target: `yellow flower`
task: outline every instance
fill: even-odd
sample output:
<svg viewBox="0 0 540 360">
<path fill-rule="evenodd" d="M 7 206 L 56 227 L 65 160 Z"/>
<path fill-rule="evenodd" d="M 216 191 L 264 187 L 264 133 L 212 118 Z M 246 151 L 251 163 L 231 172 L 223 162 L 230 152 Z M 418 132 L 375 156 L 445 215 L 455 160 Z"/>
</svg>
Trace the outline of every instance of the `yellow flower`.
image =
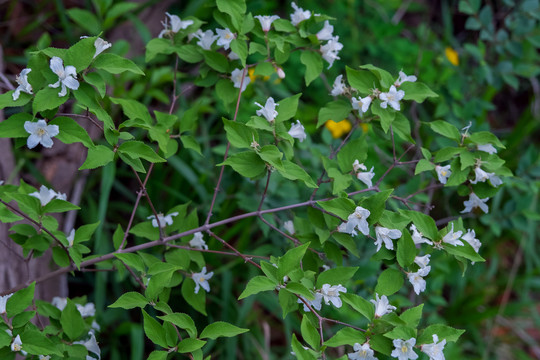
<svg viewBox="0 0 540 360">
<path fill-rule="evenodd" d="M 368 132 L 369 128 L 369 125 L 366 123 L 361 123 L 360 125 L 364 133 Z"/>
<path fill-rule="evenodd" d="M 256 69 L 252 67 L 248 69 L 248 75 L 252 83 L 253 82 L 254 82 L 257 77 L 258 76 L 254 74 L 255 70 Z"/>
<path fill-rule="evenodd" d="M 459 64 L 459 56 L 457 52 L 452 48 L 450 47 L 446 47 L 445 50 L 445 54 L 450 63 L 451 63 L 455 66 L 458 66 Z"/>
<path fill-rule="evenodd" d="M 343 120 L 338 122 L 332 121 L 334 120 L 329 120 L 325 123 L 325 127 L 330 131 L 333 138 L 338 138 L 349 132 L 352 128 L 352 126 L 350 122 L 346 119 Z"/>
</svg>

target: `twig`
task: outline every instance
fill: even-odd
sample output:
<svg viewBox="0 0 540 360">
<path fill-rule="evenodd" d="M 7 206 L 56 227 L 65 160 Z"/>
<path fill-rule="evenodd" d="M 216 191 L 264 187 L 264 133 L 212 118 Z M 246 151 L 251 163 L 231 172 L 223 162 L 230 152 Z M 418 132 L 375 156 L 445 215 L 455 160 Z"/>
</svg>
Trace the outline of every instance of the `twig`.
<svg viewBox="0 0 540 360">
<path fill-rule="evenodd" d="M 253 261 L 251 258 L 245 255 L 240 252 L 234 247 L 218 236 L 214 233 L 208 229 L 207 233 L 222 243 L 222 244 L 230 249 L 243 259 L 246 262 L 248 262 L 260 269 L 261 269 L 261 266 Z"/>
<path fill-rule="evenodd" d="M 232 252 L 228 252 L 216 250 L 204 249 L 194 248 L 189 246 L 185 246 L 167 243 L 166 246 L 174 248 L 184 249 L 185 250 L 202 252 L 209 253 L 213 253 L 217 254 L 230 256 L 234 256 L 238 257 L 239 255 L 236 253 Z M 270 258 L 269 257 L 257 255 L 251 255 L 243 254 L 246 256 L 252 258 L 258 258 L 267 260 Z"/>
</svg>

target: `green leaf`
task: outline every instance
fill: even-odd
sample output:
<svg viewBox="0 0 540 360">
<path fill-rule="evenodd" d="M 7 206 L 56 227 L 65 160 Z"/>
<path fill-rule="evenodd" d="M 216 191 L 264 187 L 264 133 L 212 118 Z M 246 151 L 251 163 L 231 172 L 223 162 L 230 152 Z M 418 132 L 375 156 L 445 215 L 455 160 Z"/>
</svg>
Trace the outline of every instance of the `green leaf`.
<svg viewBox="0 0 540 360">
<path fill-rule="evenodd" d="M 15 328 L 23 327 L 25 325 L 36 315 L 36 311 L 27 311 L 17 315 L 12 319 L 12 323 L 11 325 Z"/>
<path fill-rule="evenodd" d="M 306 287 L 300 283 L 299 282 L 289 281 L 286 285 L 286 290 L 294 294 L 296 294 L 301 296 L 308 300 L 313 300 L 314 296 L 312 292 Z"/>
<path fill-rule="evenodd" d="M 33 97 L 32 95 L 22 92 L 21 92 L 19 97 L 15 102 L 12 95 L 14 91 L 12 90 L 11 90 L 1 95 L 0 96 L 0 110 L 5 108 L 8 107 L 16 107 L 23 106 L 29 102 Z"/>
<path fill-rule="evenodd" d="M 340 217 L 341 219 L 346 220 L 350 214 L 354 212 L 356 207 L 354 203 L 351 199 L 345 198 L 337 198 L 327 201 L 317 201 L 318 205 L 325 210 Z"/>
<path fill-rule="evenodd" d="M 343 100 L 338 100 L 331 102 L 327 103 L 325 107 L 322 107 L 319 111 L 318 117 L 317 128 L 325 124 L 327 120 L 332 120 L 338 122 L 342 120 L 347 118 L 351 111 L 352 107 L 350 103 Z"/>
<path fill-rule="evenodd" d="M 174 53 L 177 48 L 171 44 L 170 40 L 163 38 L 152 38 L 146 45 L 145 62 L 149 63 L 153 59 L 159 54 L 164 54 L 168 55 Z"/>
<path fill-rule="evenodd" d="M 80 207 L 79 207 L 68 202 L 63 200 L 57 199 L 53 199 L 43 207 L 43 213 L 58 213 L 65 212 L 73 210 L 80 210 Z"/>
<path fill-rule="evenodd" d="M 303 181 L 306 186 L 312 188 L 317 188 L 317 186 L 309 174 L 303 169 L 299 166 L 292 162 L 287 160 L 282 161 L 283 168 L 278 170 L 281 175 L 286 178 L 292 180 L 299 180 Z"/>
<path fill-rule="evenodd" d="M 409 309 L 404 312 L 400 315 L 400 318 L 404 321 L 410 326 L 415 328 L 418 326 L 422 316 L 422 312 L 424 304 L 421 304 L 417 306 Z"/>
<path fill-rule="evenodd" d="M 358 67 L 361 69 L 369 70 L 378 80 L 383 88 L 390 88 L 390 86 L 394 84 L 394 80 L 390 73 L 384 70 L 374 66 L 371 64 L 366 64 Z"/>
<path fill-rule="evenodd" d="M 197 337 L 197 329 L 195 324 L 193 320 L 189 315 L 182 313 L 173 313 L 163 316 L 159 316 L 157 317 L 165 321 L 168 321 L 180 328 L 185 329 L 188 333 L 190 337 Z"/>
<path fill-rule="evenodd" d="M 388 198 L 394 190 L 392 189 L 388 189 L 375 194 L 364 198 L 360 200 L 359 204 L 360 206 L 369 210 L 370 214 L 367 220 L 370 225 L 377 223 L 383 214 L 385 208 L 385 204 Z"/>
<path fill-rule="evenodd" d="M 278 296 L 278 300 L 280 305 L 282 309 L 282 315 L 284 319 L 288 313 L 298 310 L 297 296 L 287 291 L 279 291 Z"/>
<path fill-rule="evenodd" d="M 231 42 L 230 46 L 231 50 L 236 54 L 237 54 L 242 64 L 242 68 L 246 66 L 246 61 L 248 54 L 247 42 L 245 40 L 235 39 Z"/>
<path fill-rule="evenodd" d="M 61 314 L 60 323 L 65 334 L 72 340 L 76 340 L 80 336 L 81 336 L 85 329 L 85 323 L 79 311 L 74 303 L 69 299 L 67 299 L 67 303 Z"/>
<path fill-rule="evenodd" d="M 272 280 L 264 276 L 255 276 L 247 283 L 246 287 L 243 291 L 238 298 L 239 301 L 249 296 L 256 294 L 260 292 L 274 290 L 278 284 Z"/>
<path fill-rule="evenodd" d="M 395 110 L 389 108 L 389 107 L 385 109 L 381 108 L 380 103 L 380 101 L 376 101 L 373 105 L 372 103 L 371 109 L 373 114 L 378 116 L 381 124 L 381 127 L 385 133 L 387 133 L 392 123 L 395 118 L 396 114 Z"/>
<path fill-rule="evenodd" d="M 296 358 L 299 360 L 317 360 L 317 357 L 314 355 L 308 350 L 304 348 L 302 344 L 298 341 L 295 334 L 293 334 L 292 339 L 292 344 L 291 342 L 292 349 L 295 354 Z"/>
<path fill-rule="evenodd" d="M 434 92 L 425 84 L 421 82 L 405 82 L 401 84 L 400 89 L 405 92 L 403 100 L 413 100 L 421 104 L 426 98 L 431 97 L 438 97 L 438 95 Z"/>
<path fill-rule="evenodd" d="M 226 107 L 230 106 L 237 98 L 238 94 L 238 89 L 235 89 L 232 82 L 228 79 L 220 79 L 217 83 L 215 87 L 216 93 L 219 98 L 223 101 Z"/>
<path fill-rule="evenodd" d="M 128 292 L 123 294 L 112 304 L 107 307 L 114 308 L 132 309 L 136 307 L 144 308 L 149 302 L 143 295 L 137 292 Z"/>
<path fill-rule="evenodd" d="M 360 163 L 364 163 L 367 157 L 368 149 L 368 145 L 364 138 L 358 138 L 348 142 L 339 152 L 337 156 L 338 163 L 340 168 L 343 173 L 350 173 L 353 169 L 353 164 L 356 159 Z"/>
<path fill-rule="evenodd" d="M 320 337 L 319 333 L 313 324 L 309 320 L 308 316 L 303 315 L 301 326 L 301 331 L 302 337 L 313 349 L 318 350 L 320 346 Z"/>
<path fill-rule="evenodd" d="M 415 170 L 415 175 L 419 175 L 418 174 L 426 171 L 430 171 L 435 169 L 435 165 L 429 161 L 425 159 L 420 159 L 420 160 L 417 164 Z"/>
<path fill-rule="evenodd" d="M 456 329 L 446 325 L 439 324 L 435 324 L 427 327 L 420 335 L 417 342 L 418 345 L 423 344 L 433 343 L 432 335 L 434 334 L 438 335 L 440 341 L 445 338 L 449 342 L 456 342 L 459 338 L 465 331 L 465 330 Z"/>
<path fill-rule="evenodd" d="M 476 262 L 485 262 L 485 259 L 477 253 L 471 245 L 467 242 L 463 241 L 465 246 L 454 246 L 446 244 L 443 244 L 444 249 L 447 253 L 463 257 L 471 261 Z"/>
<path fill-rule="evenodd" d="M 119 74 L 128 71 L 135 74 L 144 75 L 146 74 L 132 61 L 124 58 L 115 54 L 109 53 L 103 53 L 94 60 L 93 67 L 103 70 L 112 74 Z"/>
<path fill-rule="evenodd" d="M 86 161 L 82 164 L 79 170 L 88 169 L 93 169 L 104 166 L 113 161 L 114 157 L 114 152 L 109 148 L 103 145 L 98 145 L 88 149 L 88 153 Z"/>
<path fill-rule="evenodd" d="M 27 327 L 25 331 L 20 335 L 23 346 L 23 350 L 30 354 L 37 355 L 42 355 L 44 354 L 57 355 L 62 358 L 63 354 L 58 350 L 58 344 L 54 343 L 48 338 L 42 332 L 35 330 L 34 331 L 35 327 Z"/>
<path fill-rule="evenodd" d="M 180 139 L 182 143 L 182 144 L 186 149 L 190 149 L 196 152 L 200 155 L 202 155 L 200 145 L 198 141 L 191 135 L 181 135 Z"/>
<path fill-rule="evenodd" d="M 206 341 L 200 340 L 198 339 L 188 338 L 183 340 L 179 343 L 177 347 L 177 351 L 180 353 L 189 353 L 197 350 L 201 348 L 206 344 Z"/>
<path fill-rule="evenodd" d="M 154 350 L 156 351 L 152 351 L 148 357 L 147 360 L 167 360 L 169 353 L 168 351 L 162 351 Z"/>
<path fill-rule="evenodd" d="M 416 256 L 416 247 L 413 240 L 411 236 L 407 231 L 402 231 L 403 236 L 398 240 L 397 247 L 397 259 L 400 266 L 405 267 L 409 266 L 413 263 Z"/>
<path fill-rule="evenodd" d="M 124 153 L 133 158 L 142 158 L 150 162 L 156 163 L 159 162 L 165 162 L 166 160 L 162 158 L 153 151 L 152 148 L 142 142 L 138 141 L 128 141 L 123 143 L 119 146 L 117 151 L 120 153 Z"/>
<path fill-rule="evenodd" d="M 408 326 L 407 326 L 399 325 L 401 326 L 396 326 L 395 328 L 388 332 L 384 334 L 384 336 L 390 339 L 405 339 L 416 338 L 416 330 Z"/>
<path fill-rule="evenodd" d="M 288 120 L 292 118 L 296 115 L 298 106 L 299 99 L 302 94 L 301 93 L 288 97 L 278 102 L 277 111 L 278 109 L 278 114 L 275 120 L 277 124 L 278 123 Z"/>
<path fill-rule="evenodd" d="M 78 25 L 85 30 L 85 32 L 92 35 L 96 35 L 100 33 L 101 29 L 101 25 L 100 23 L 94 14 L 87 10 L 78 8 L 71 8 L 66 11 L 68 16 Z"/>
<path fill-rule="evenodd" d="M 453 140 L 459 143 L 461 140 L 461 135 L 458 129 L 453 125 L 445 121 L 441 120 L 435 120 L 426 124 L 435 132 Z"/>
<path fill-rule="evenodd" d="M 213 69 L 217 71 L 222 73 L 226 73 L 228 72 L 228 68 L 229 62 L 226 57 L 222 54 L 217 52 L 206 50 L 203 53 L 207 64 Z"/>
<path fill-rule="evenodd" d="M 356 89 L 362 94 L 366 95 L 371 93 L 371 89 L 378 88 L 378 79 L 370 71 L 364 70 L 356 70 L 346 66 L 347 80 L 352 87 Z"/>
<path fill-rule="evenodd" d="M 359 268 L 357 267 L 343 267 L 339 266 L 339 267 L 334 268 L 324 271 L 320 273 L 317 279 L 316 287 L 321 288 L 323 284 L 327 284 L 334 285 L 344 284 L 348 281 L 352 279 L 352 278 Z"/>
<path fill-rule="evenodd" d="M 324 345 L 331 347 L 337 347 L 345 345 L 350 345 L 356 343 L 363 344 L 366 340 L 364 333 L 349 327 L 345 327 L 338 331 L 333 337 L 328 340 L 324 342 L 323 346 Z"/>
<path fill-rule="evenodd" d="M 415 211 L 409 210 L 400 210 L 400 213 L 406 215 L 423 235 L 424 236 L 434 241 L 438 241 L 439 239 L 438 230 L 435 222 L 431 216 Z"/>
<path fill-rule="evenodd" d="M 27 113 L 16 113 L 11 116 L 7 119 L 1 122 L 0 123 L 0 138 L 20 138 L 27 137 L 30 135 L 24 128 L 24 123 L 27 121 L 32 121 L 33 117 Z"/>
<path fill-rule="evenodd" d="M 263 174 L 266 170 L 266 163 L 253 151 L 246 151 L 229 156 L 226 161 L 217 165 L 228 165 L 232 167 L 236 172 L 245 177 L 252 178 L 258 177 Z"/>
<path fill-rule="evenodd" d="M 355 310 L 365 317 L 370 321 L 373 319 L 375 311 L 372 303 L 365 299 L 355 294 L 349 293 L 344 293 L 339 295 L 343 301 L 348 304 Z"/>
<path fill-rule="evenodd" d="M 217 0 L 216 3 L 219 10 L 224 13 L 228 14 L 231 18 L 233 25 L 236 30 L 240 30 L 246 10 L 245 0 Z"/>
<path fill-rule="evenodd" d="M 228 323 L 223 321 L 219 321 L 206 326 L 205 328 L 201 333 L 199 337 L 202 338 L 215 339 L 219 337 L 232 337 L 249 331 L 249 329 L 244 329 Z"/>
<path fill-rule="evenodd" d="M 148 314 L 147 314 L 145 310 L 141 309 L 143 316 L 143 323 L 144 331 L 147 337 L 154 343 L 164 348 L 168 348 L 164 329 L 158 321 L 153 318 Z"/>
<path fill-rule="evenodd" d="M 191 278 L 186 281 L 182 282 L 181 292 L 183 297 L 189 305 L 202 314 L 206 316 L 207 315 L 206 310 L 206 292 L 201 290 L 196 294 L 194 293 L 195 285 L 194 281 Z"/>
<path fill-rule="evenodd" d="M 129 119 L 142 119 L 147 126 L 148 124 L 148 128 L 152 126 L 153 122 L 147 107 L 141 103 L 135 100 L 129 99 L 114 98 L 110 98 L 111 102 L 121 106 L 124 113 Z"/>
<path fill-rule="evenodd" d="M 20 290 L 15 293 L 7 300 L 6 307 L 7 316 L 11 318 L 20 313 L 21 313 L 31 305 L 34 298 L 35 282 L 27 287 Z"/>
<path fill-rule="evenodd" d="M 434 158 L 434 163 L 439 163 L 450 160 L 451 159 L 456 155 L 461 153 L 466 150 L 463 148 L 450 147 L 446 147 L 441 149 L 440 149 L 436 154 Z"/>
<path fill-rule="evenodd" d="M 234 146 L 240 148 L 251 148 L 251 142 L 259 140 L 258 133 L 254 132 L 251 128 L 243 124 L 238 122 L 232 121 L 222 118 L 224 124 L 224 128 L 226 132 L 228 141 Z"/>
<path fill-rule="evenodd" d="M 259 157 L 265 162 L 279 170 L 284 170 L 283 165 L 281 160 L 283 155 L 276 146 L 272 145 L 264 145 L 258 153 Z"/>
<path fill-rule="evenodd" d="M 69 98 L 69 94 L 62 97 L 58 96 L 58 95 L 61 90 L 58 88 L 53 88 L 47 87 L 37 92 L 32 105 L 33 113 L 34 115 L 45 110 L 55 109 L 66 102 Z"/>
<path fill-rule="evenodd" d="M 479 131 L 481 132 L 477 132 L 470 134 L 470 135 L 467 139 L 473 143 L 481 145 L 490 144 L 504 149 L 505 147 L 495 135 L 490 132 L 486 131 Z"/>
<path fill-rule="evenodd" d="M 309 242 L 302 245 L 289 250 L 281 257 L 279 258 L 278 263 L 278 279 L 282 279 L 286 275 L 290 275 L 288 274 L 297 268 L 301 261 L 310 243 Z"/>
<path fill-rule="evenodd" d="M 381 295 L 385 295 L 389 296 L 399 291 L 403 285 L 404 281 L 402 273 L 400 271 L 390 268 L 383 271 L 380 275 L 377 281 L 377 284 L 375 288 L 375 292 Z"/>
<path fill-rule="evenodd" d="M 59 125 L 59 133 L 56 137 L 64 143 L 69 144 L 77 142 L 80 142 L 88 148 L 94 147 L 94 144 L 87 132 L 84 128 L 79 125 L 76 121 L 71 118 L 67 117 L 57 117 L 48 124 L 53 125 Z"/>
<path fill-rule="evenodd" d="M 72 46 L 67 50 L 64 59 L 64 66 L 68 66 L 70 65 L 75 67 L 77 72 L 78 73 L 84 70 L 89 66 L 93 59 L 96 49 L 94 43 L 97 37 L 91 37 L 82 39 Z"/>
<path fill-rule="evenodd" d="M 323 67 L 323 63 L 321 55 L 317 52 L 307 51 L 303 51 L 300 58 L 301 63 L 306 66 L 306 71 L 304 76 L 306 85 L 307 86 L 321 74 Z"/>
<path fill-rule="evenodd" d="M 203 60 L 204 57 L 201 53 L 200 47 L 195 45 L 193 45 L 187 44 L 189 45 L 185 45 L 176 47 L 176 53 L 182 60 L 187 62 L 190 63 L 197 63 Z"/>
</svg>

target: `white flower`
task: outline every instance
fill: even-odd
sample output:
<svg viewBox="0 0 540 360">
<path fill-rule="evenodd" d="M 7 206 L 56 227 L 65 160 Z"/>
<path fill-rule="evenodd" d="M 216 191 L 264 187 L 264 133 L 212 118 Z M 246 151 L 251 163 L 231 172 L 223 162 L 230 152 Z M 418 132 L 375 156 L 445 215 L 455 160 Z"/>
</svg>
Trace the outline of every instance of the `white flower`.
<svg viewBox="0 0 540 360">
<path fill-rule="evenodd" d="M 423 257 L 417 256 L 415 257 L 414 262 L 421 268 L 427 267 L 430 261 L 430 257 L 431 255 L 427 254 L 429 255 L 421 256 Z"/>
<path fill-rule="evenodd" d="M 421 351 L 428 355 L 430 360 L 445 360 L 445 357 L 443 353 L 444 347 L 446 344 L 446 339 L 444 339 L 440 342 L 438 342 L 439 340 L 437 335 L 433 333 L 432 337 L 433 339 L 433 343 L 429 344 L 425 344 L 421 346 Z"/>
<path fill-rule="evenodd" d="M 36 122 L 29 121 L 25 121 L 24 126 L 25 131 L 30 134 L 27 140 L 27 145 L 30 150 L 40 144 L 44 147 L 49 148 L 53 147 L 53 142 L 52 137 L 53 137 L 59 134 L 59 127 L 56 125 L 47 125 L 47 121 L 41 119 Z"/>
<path fill-rule="evenodd" d="M 412 237 L 413 240 L 415 245 L 421 244 L 422 243 L 426 243 L 430 245 L 433 245 L 433 242 L 426 238 L 424 238 L 422 233 L 418 231 L 418 230 L 414 224 L 411 224 L 410 230 L 413 232 Z"/>
<path fill-rule="evenodd" d="M 343 75 L 338 75 L 335 80 L 333 84 L 333 87 L 331 93 L 332 96 L 337 96 L 343 94 L 345 90 L 346 85 L 345 84 L 342 80 Z"/>
<path fill-rule="evenodd" d="M 471 212 L 473 208 L 479 207 L 484 213 L 488 213 L 489 209 L 487 204 L 484 204 L 490 199 L 488 198 L 480 199 L 476 194 L 472 193 L 469 196 L 469 200 L 465 201 L 464 200 L 465 209 L 460 213 L 464 213 Z"/>
<path fill-rule="evenodd" d="M 446 184 L 446 183 L 448 179 L 451 175 L 452 173 L 450 169 L 451 166 L 450 165 L 442 166 L 436 165 L 435 170 L 437 174 L 439 180 L 442 184 Z"/>
<path fill-rule="evenodd" d="M 21 91 L 29 94 L 33 94 L 31 84 L 29 84 L 27 77 L 28 75 L 32 70 L 28 68 L 24 68 L 18 76 L 16 76 L 16 81 L 18 85 L 18 86 L 12 94 L 12 97 L 15 102 L 19 97 Z"/>
<path fill-rule="evenodd" d="M 330 25 L 328 20 L 327 19 L 324 23 L 324 27 L 316 34 L 317 38 L 322 41 L 332 39 L 334 27 L 331 25 Z"/>
<path fill-rule="evenodd" d="M 477 145 L 477 147 L 478 151 L 482 151 L 491 154 L 497 153 L 497 149 L 491 144 L 487 143 L 489 144 L 479 145 Z"/>
<path fill-rule="evenodd" d="M 321 310 L 322 304 L 323 295 L 319 292 L 315 292 L 314 295 L 314 299 L 312 300 L 308 300 L 302 297 L 300 297 L 297 301 L 298 303 L 303 304 L 303 309 L 306 313 L 311 311 L 301 299 L 305 300 L 306 303 L 314 309 L 317 310 Z"/>
<path fill-rule="evenodd" d="M 19 335 L 17 335 L 11 344 L 11 351 L 15 352 L 22 351 L 22 343 Z"/>
<path fill-rule="evenodd" d="M 399 87 L 402 83 L 407 82 L 416 82 L 417 78 L 416 76 L 412 75 L 408 76 L 402 71 L 399 72 L 399 76 L 398 78 L 394 84 L 397 87 Z"/>
<path fill-rule="evenodd" d="M 497 187 L 503 183 L 501 179 L 493 173 L 489 173 L 483 170 L 478 166 L 474 168 L 475 175 L 476 177 L 474 181 L 471 181 L 472 184 L 475 184 L 479 182 L 484 182 L 487 180 L 489 180 L 493 186 Z"/>
<path fill-rule="evenodd" d="M 395 348 L 392 352 L 391 356 L 400 360 L 406 360 L 411 359 L 413 360 L 418 358 L 418 355 L 414 352 L 413 347 L 417 341 L 414 337 L 410 339 L 405 341 L 406 340 L 397 339 L 393 340 L 393 344 Z"/>
<path fill-rule="evenodd" d="M 463 242 L 459 240 L 463 233 L 464 232 L 460 231 L 454 232 L 454 225 L 452 222 L 451 226 L 451 230 L 443 237 L 442 241 L 448 244 L 456 246 L 464 246 Z"/>
<path fill-rule="evenodd" d="M 84 305 L 78 304 L 76 304 L 76 307 L 80 313 L 83 318 L 87 317 L 91 317 L 95 316 L 95 313 L 96 311 L 94 303 L 90 302 Z"/>
<path fill-rule="evenodd" d="M 375 300 L 371 300 L 369 301 L 375 305 L 375 317 L 381 317 L 386 314 L 390 313 L 397 308 L 391 305 L 390 306 L 387 296 L 383 295 L 379 298 L 379 296 L 376 292 L 376 298 Z"/>
<path fill-rule="evenodd" d="M 156 228 L 159 226 L 162 228 L 166 227 L 166 225 L 172 225 L 173 221 L 172 217 L 178 216 L 178 212 L 174 212 L 164 216 L 162 213 L 158 213 L 158 220 L 154 214 L 147 217 L 147 219 L 152 219 L 152 226 Z M 157 219 L 158 221 L 159 218 L 159 225 Z"/>
<path fill-rule="evenodd" d="M 68 245 L 70 247 L 72 247 L 74 242 L 75 236 L 75 229 L 72 229 L 70 233 L 67 237 Z"/>
<path fill-rule="evenodd" d="M 358 159 L 355 159 L 355 160 L 352 165 L 355 172 L 359 172 L 359 170 L 367 171 L 367 167 L 362 163 L 359 163 Z"/>
<path fill-rule="evenodd" d="M 217 41 L 217 45 L 219 46 L 223 46 L 225 50 L 228 50 L 231 42 L 236 38 L 235 34 L 231 32 L 229 28 L 224 28 L 226 29 L 216 29 L 217 36 L 219 37 Z"/>
<path fill-rule="evenodd" d="M 211 50 L 212 45 L 214 42 L 219 36 L 213 34 L 215 33 L 211 30 L 206 30 L 204 33 L 203 31 L 199 29 L 198 31 L 194 33 L 194 37 L 195 37 L 200 40 L 197 43 L 202 49 L 207 50 Z"/>
<path fill-rule="evenodd" d="M 306 135 L 304 126 L 301 124 L 299 120 L 297 120 L 296 124 L 292 123 L 291 128 L 288 132 L 288 134 L 292 137 L 297 139 L 301 142 L 306 139 L 307 135 Z"/>
<path fill-rule="evenodd" d="M 364 98 L 358 97 L 360 98 L 352 97 L 351 99 L 352 107 L 359 112 L 360 115 L 366 112 L 367 112 L 372 101 L 372 98 L 369 96 L 367 96 Z"/>
<path fill-rule="evenodd" d="M 353 348 L 355 352 L 353 353 L 347 353 L 349 360 L 377 360 L 377 359 L 374 355 L 374 351 L 370 348 L 368 343 L 367 342 L 362 345 L 361 346 L 358 342 L 354 344 Z"/>
<path fill-rule="evenodd" d="M 172 15 L 167 12 L 166 14 L 169 18 L 171 23 L 171 27 L 170 29 L 167 23 L 167 19 L 165 22 L 161 22 L 164 27 L 164 31 L 163 29 L 158 36 L 158 38 L 162 38 L 164 34 L 168 33 L 169 32 L 177 33 L 180 29 L 186 29 L 186 28 L 194 23 L 192 20 L 188 20 L 182 21 L 181 20 L 177 15 Z"/>
<path fill-rule="evenodd" d="M 372 167 L 369 172 L 357 172 L 356 177 L 357 175 L 357 179 L 363 182 L 366 186 L 371 187 L 372 187 L 372 179 L 374 176 L 375 175 L 373 171 L 374 167 Z M 363 169 L 366 170 L 368 169 L 363 165 L 365 164 L 359 164 L 361 165 L 365 168 Z"/>
<path fill-rule="evenodd" d="M 34 192 L 28 195 L 35 197 L 39 199 L 42 206 L 44 206 L 49 203 L 49 202 L 55 198 L 61 198 L 65 196 L 65 194 L 60 194 L 51 189 L 49 189 L 43 185 L 42 185 L 39 192 Z"/>
<path fill-rule="evenodd" d="M 478 239 L 476 239 L 475 231 L 470 229 L 468 229 L 466 234 L 463 235 L 461 239 L 469 243 L 478 254 L 480 248 L 482 244 Z"/>
<path fill-rule="evenodd" d="M 403 98 L 405 94 L 403 90 L 398 91 L 394 85 L 392 85 L 387 93 L 383 93 L 379 94 L 379 99 L 382 100 L 381 105 L 380 103 L 381 108 L 382 108 L 386 109 L 388 104 L 394 109 L 398 111 L 400 110 L 400 106 L 399 101 Z"/>
<path fill-rule="evenodd" d="M 264 16 L 258 15 L 253 17 L 257 18 L 259 20 L 263 31 L 266 32 L 268 32 L 269 31 L 272 24 L 275 20 L 279 19 L 279 16 L 275 15 L 269 16 Z"/>
<path fill-rule="evenodd" d="M 366 219 L 370 216 L 370 211 L 362 207 L 358 206 L 353 213 L 348 216 L 348 221 L 342 224 L 338 227 L 338 231 L 343 233 L 347 233 L 353 236 L 357 234 L 355 230 L 356 228 L 363 234 L 367 236 L 369 233 L 369 229 L 368 224 Z"/>
<path fill-rule="evenodd" d="M 273 122 L 279 113 L 275 110 L 276 106 L 280 105 L 275 103 L 273 98 L 269 97 L 266 102 L 264 106 L 256 102 L 255 101 L 255 105 L 259 106 L 261 109 L 257 110 L 256 113 L 259 116 L 265 117 L 269 122 Z"/>
<path fill-rule="evenodd" d="M 294 13 L 290 15 L 292 25 L 296 26 L 297 25 L 301 22 L 310 18 L 312 13 L 308 10 L 304 11 L 303 9 L 298 7 L 295 3 L 296 2 L 292 2 L 291 5 L 295 10 L 295 12 Z"/>
<path fill-rule="evenodd" d="M 40 355 L 38 356 L 39 360 L 50 360 L 50 356 L 49 355 L 45 356 L 44 355 Z"/>
<path fill-rule="evenodd" d="M 293 235 L 295 234 L 295 230 L 293 221 L 289 220 L 287 221 L 285 221 L 283 225 L 284 229 L 290 234 Z"/>
<path fill-rule="evenodd" d="M 240 88 L 241 86 L 241 92 L 243 92 L 246 88 L 249 83 L 250 83 L 251 79 L 247 76 L 244 77 L 243 82 L 242 81 L 243 70 L 239 69 L 236 69 L 232 71 L 231 75 L 231 79 L 233 82 L 235 88 Z"/>
<path fill-rule="evenodd" d="M 57 297 L 53 297 L 51 304 L 56 307 L 61 311 L 64 309 L 67 304 L 67 298 Z"/>
<path fill-rule="evenodd" d="M 0 297 L 0 314 L 5 314 L 6 312 L 6 306 L 8 299 L 14 294 L 7 294 L 9 295 L 1 296 Z"/>
<path fill-rule="evenodd" d="M 88 351 L 93 353 L 98 356 L 98 359 L 101 359 L 101 352 L 97 342 L 94 334 L 90 332 L 90 337 L 88 340 L 84 341 L 76 341 L 72 344 L 79 344 L 85 346 Z M 87 360 L 90 359 L 94 359 L 91 357 L 87 356 Z"/>
<path fill-rule="evenodd" d="M 50 67 L 53 72 L 60 78 L 55 84 L 49 84 L 49 87 L 53 88 L 57 88 L 61 85 L 61 90 L 57 96 L 62 97 L 67 94 L 67 88 L 73 90 L 77 90 L 79 87 L 79 83 L 76 79 L 77 75 L 76 68 L 70 65 L 64 68 L 62 59 L 56 56 L 50 59 Z"/>
<path fill-rule="evenodd" d="M 284 72 L 283 68 L 280 67 L 276 67 L 276 72 L 278 76 L 280 79 L 284 79 L 286 76 L 285 72 Z"/>
<path fill-rule="evenodd" d="M 94 58 L 98 56 L 101 53 L 112 46 L 112 44 L 98 37 L 95 41 L 94 44 L 96 51 L 93 57 Z"/>
<path fill-rule="evenodd" d="M 342 292 L 346 293 L 347 289 L 340 284 L 334 286 L 330 286 L 330 284 L 324 284 L 321 289 L 321 293 L 325 302 L 326 305 L 329 305 L 330 301 L 335 307 L 340 308 L 342 305 L 342 301 L 339 297 L 339 293 Z"/>
<path fill-rule="evenodd" d="M 335 36 L 329 40 L 325 45 L 321 45 L 320 50 L 322 54 L 323 59 L 329 63 L 328 70 L 332 66 L 334 61 L 341 58 L 338 56 L 338 52 L 343 48 L 343 44 L 339 43 L 339 36 Z"/>
<path fill-rule="evenodd" d="M 413 272 L 407 273 L 407 275 L 408 279 L 413 286 L 415 293 L 418 295 L 426 289 L 426 282 L 423 278 L 423 277 L 428 275 L 431 269 L 431 267 L 429 266 L 428 266 L 420 268 L 417 272 Z"/>
<path fill-rule="evenodd" d="M 392 250 L 394 249 L 392 239 L 399 239 L 402 235 L 402 231 L 395 229 L 390 229 L 379 226 L 375 227 L 376 238 L 375 245 L 377 245 L 377 251 L 379 251 L 383 243 L 387 249 Z"/>
<path fill-rule="evenodd" d="M 193 273 L 192 275 L 192 279 L 193 279 L 195 283 L 195 287 L 194 292 L 196 295 L 199 291 L 200 287 L 202 287 L 205 291 L 209 292 L 210 290 L 210 286 L 207 280 L 208 280 L 213 276 L 213 272 L 207 273 L 207 270 L 205 265 L 200 273 Z"/>
<path fill-rule="evenodd" d="M 0 180 L 0 185 L 1 185 L 5 182 L 3 180 Z"/>
<path fill-rule="evenodd" d="M 203 238 L 203 234 L 201 232 L 197 232 L 192 235 L 194 235 L 192 240 L 189 241 L 189 245 L 194 248 L 199 249 L 209 250 L 208 249 L 208 247 L 205 242 Z"/>
<path fill-rule="evenodd" d="M 235 52 L 231 51 L 230 52 L 227 56 L 230 60 L 239 60 L 240 58 Z"/>
</svg>

